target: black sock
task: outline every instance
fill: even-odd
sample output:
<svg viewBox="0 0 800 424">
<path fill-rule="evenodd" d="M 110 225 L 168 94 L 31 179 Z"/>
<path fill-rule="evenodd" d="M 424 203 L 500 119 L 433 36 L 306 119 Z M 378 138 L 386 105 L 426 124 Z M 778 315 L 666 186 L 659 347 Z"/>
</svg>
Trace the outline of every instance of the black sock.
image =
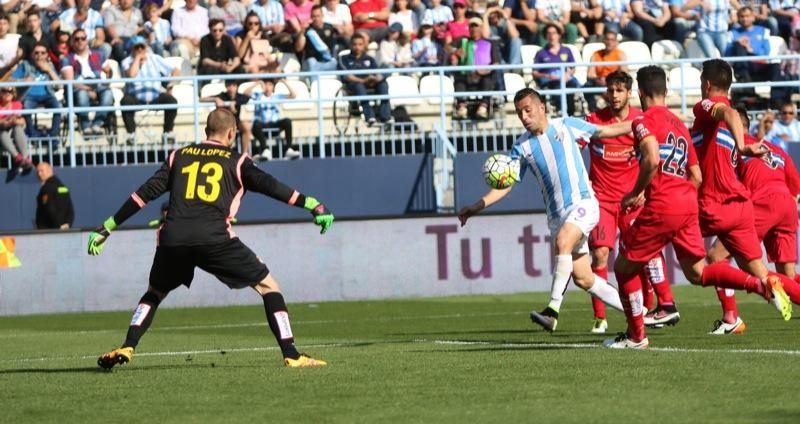
<svg viewBox="0 0 800 424">
<path fill-rule="evenodd" d="M 294 345 L 294 340 L 289 320 L 287 308 L 282 294 L 277 292 L 272 292 L 262 296 L 268 323 L 270 328 L 276 339 L 285 358 L 297 359 L 300 355 Z"/>
<path fill-rule="evenodd" d="M 123 347 L 136 347 L 140 339 L 148 329 L 151 324 L 161 299 L 154 293 L 147 291 L 141 299 L 133 315 Z"/>
</svg>

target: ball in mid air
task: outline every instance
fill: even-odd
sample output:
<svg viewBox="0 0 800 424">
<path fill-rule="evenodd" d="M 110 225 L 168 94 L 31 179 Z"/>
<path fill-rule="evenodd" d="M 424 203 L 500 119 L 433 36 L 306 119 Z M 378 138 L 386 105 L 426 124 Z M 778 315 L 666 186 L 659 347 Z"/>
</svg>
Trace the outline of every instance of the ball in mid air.
<svg viewBox="0 0 800 424">
<path fill-rule="evenodd" d="M 510 187 L 519 180 L 520 170 L 520 166 L 519 161 L 514 160 L 507 155 L 501 154 L 494 154 L 487 159 L 484 164 L 482 173 L 486 182 L 491 188 L 500 189 L 504 189 Z"/>
</svg>

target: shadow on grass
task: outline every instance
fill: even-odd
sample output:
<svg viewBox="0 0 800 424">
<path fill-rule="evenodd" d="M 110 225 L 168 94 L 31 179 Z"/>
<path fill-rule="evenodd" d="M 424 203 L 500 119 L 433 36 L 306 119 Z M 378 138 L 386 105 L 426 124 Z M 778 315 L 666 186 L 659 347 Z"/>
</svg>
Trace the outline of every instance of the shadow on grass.
<svg viewBox="0 0 800 424">
<path fill-rule="evenodd" d="M 107 370 L 95 366 L 92 367 L 54 368 L 28 368 L 6 369 L 0 369 L 0 375 L 7 374 L 81 374 L 85 373 L 106 374 L 116 373 L 117 369 Z M 143 372 L 157 370 L 199 369 L 200 368 L 206 369 L 211 368 L 224 368 L 228 369 L 237 368 L 258 368 L 262 366 L 258 365 L 234 365 L 213 363 L 195 364 L 187 364 L 156 365 L 143 366 L 139 365 L 132 367 L 125 367 L 123 371 L 127 373 L 134 372 Z"/>
</svg>

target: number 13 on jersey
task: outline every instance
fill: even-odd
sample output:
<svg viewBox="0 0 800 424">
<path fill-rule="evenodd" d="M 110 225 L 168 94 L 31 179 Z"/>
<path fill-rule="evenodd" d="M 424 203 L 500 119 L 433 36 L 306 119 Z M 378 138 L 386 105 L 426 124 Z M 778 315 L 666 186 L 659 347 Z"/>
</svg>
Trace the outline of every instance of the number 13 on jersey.
<svg viewBox="0 0 800 424">
<path fill-rule="evenodd" d="M 187 200 L 191 200 L 198 196 L 200 200 L 211 203 L 215 201 L 219 198 L 220 192 L 220 181 L 223 176 L 223 170 L 221 164 L 214 162 L 208 162 L 201 167 L 200 162 L 196 161 L 180 169 L 182 174 L 188 174 L 185 197 Z M 202 178 L 203 182 L 198 182 L 198 175 Z"/>
</svg>

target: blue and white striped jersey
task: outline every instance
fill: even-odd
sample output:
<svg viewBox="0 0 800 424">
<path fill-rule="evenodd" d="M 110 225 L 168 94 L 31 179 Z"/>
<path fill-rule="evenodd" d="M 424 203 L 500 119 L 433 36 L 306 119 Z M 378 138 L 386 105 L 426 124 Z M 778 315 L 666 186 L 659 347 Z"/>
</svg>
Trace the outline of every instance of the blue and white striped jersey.
<svg viewBox="0 0 800 424">
<path fill-rule="evenodd" d="M 510 154 L 512 158 L 521 162 L 521 178 L 525 175 L 528 169 L 535 175 L 539 183 L 544 200 L 548 219 L 562 218 L 577 200 L 593 198 L 594 194 L 577 140 L 590 138 L 598 131 L 596 126 L 576 118 L 568 117 L 551 120 L 547 129 L 542 135 L 534 136 L 527 131 L 516 140 Z"/>
<path fill-rule="evenodd" d="M 148 50 L 147 55 L 147 60 L 140 66 L 139 71 L 134 82 L 125 83 L 125 93 L 132 95 L 141 101 L 147 103 L 154 101 L 164 89 L 160 81 L 147 81 L 150 79 L 161 77 L 166 77 L 171 75 L 173 68 L 163 57 Z M 132 66 L 133 60 L 133 56 L 129 56 L 124 59 L 120 65 L 123 72 L 126 72 Z"/>
<path fill-rule="evenodd" d="M 705 3 L 710 6 L 709 10 L 703 10 L 699 26 L 700 31 L 718 32 L 723 32 L 728 31 L 728 25 L 730 9 L 729 0 L 709 0 Z"/>
</svg>

